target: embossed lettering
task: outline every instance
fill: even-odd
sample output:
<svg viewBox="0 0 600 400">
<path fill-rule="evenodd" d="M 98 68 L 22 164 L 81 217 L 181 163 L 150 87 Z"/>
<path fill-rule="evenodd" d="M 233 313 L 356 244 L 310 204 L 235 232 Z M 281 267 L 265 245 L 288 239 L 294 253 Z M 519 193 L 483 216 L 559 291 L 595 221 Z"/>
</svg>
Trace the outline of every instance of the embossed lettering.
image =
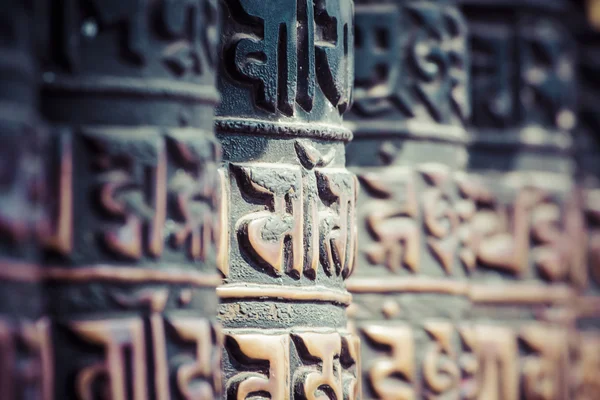
<svg viewBox="0 0 600 400">
<path fill-rule="evenodd" d="M 415 353 L 412 329 L 406 326 L 389 327 L 385 326 L 368 326 L 361 328 L 368 340 L 379 346 L 384 346 L 390 350 L 390 355 L 371 360 L 371 365 L 367 365 L 370 383 L 377 397 L 386 400 L 408 400 L 416 398 L 413 386 L 415 374 Z"/>
<path fill-rule="evenodd" d="M 251 365 L 255 362 L 268 363 L 268 375 L 254 372 L 241 372 L 231 378 L 227 383 L 227 395 L 238 400 L 243 400 L 255 397 L 259 393 L 268 393 L 271 399 L 290 400 L 289 368 L 290 358 L 290 339 L 288 335 L 275 335 L 271 336 L 256 334 L 236 334 L 227 336 L 227 348 L 231 356 L 243 365 Z"/>
</svg>

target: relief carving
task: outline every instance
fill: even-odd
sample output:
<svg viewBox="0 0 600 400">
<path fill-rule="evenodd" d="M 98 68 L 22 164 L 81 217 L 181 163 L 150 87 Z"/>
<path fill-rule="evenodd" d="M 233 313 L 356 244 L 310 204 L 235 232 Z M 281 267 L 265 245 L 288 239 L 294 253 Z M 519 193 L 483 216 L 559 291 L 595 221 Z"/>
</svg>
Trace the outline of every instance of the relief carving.
<svg viewBox="0 0 600 400">
<path fill-rule="evenodd" d="M 341 346 L 342 345 L 339 334 L 335 333 L 326 334 L 316 333 L 304 333 L 292 335 L 294 342 L 305 365 L 296 371 L 294 386 L 300 396 L 308 400 L 329 400 L 346 399 L 343 397 L 342 374 L 340 362 Z M 318 366 L 305 366 L 315 363 Z"/>
<path fill-rule="evenodd" d="M 241 1 L 228 0 L 227 5 L 235 22 L 243 27 L 243 31 L 230 36 L 225 46 L 226 66 L 231 77 L 238 81 L 250 83 L 254 86 L 254 99 L 258 106 L 271 113 L 279 112 L 287 116 L 295 115 L 295 103 L 307 112 L 313 109 L 316 83 L 331 104 L 343 113 L 349 104 L 353 77 L 352 70 L 352 7 L 350 2 L 339 0 L 290 0 L 280 1 L 275 5 L 267 5 L 259 1 Z"/>
<path fill-rule="evenodd" d="M 367 343 L 372 342 L 374 346 L 382 346 L 386 348 L 387 355 L 370 360 L 365 360 L 370 385 L 377 398 L 384 400 L 411 400 L 417 397 L 413 386 L 415 377 L 416 367 L 413 333 L 409 326 L 399 326 L 393 327 L 372 325 L 360 328 L 367 339 Z"/>
<path fill-rule="evenodd" d="M 245 203 L 262 205 L 266 209 L 241 216 L 236 223 L 237 236 L 241 250 L 246 253 L 270 274 L 280 276 L 284 273 L 296 278 L 304 276 L 315 280 L 319 261 L 328 276 L 349 276 L 353 268 L 356 244 L 355 207 L 357 184 L 355 177 L 343 168 L 328 168 L 316 166 L 325 166 L 332 162 L 336 152 L 322 154 L 310 144 L 301 140 L 296 140 L 296 148 L 302 167 L 297 166 L 265 163 L 245 164 L 231 164 L 230 170 L 235 177 Z"/>
<path fill-rule="evenodd" d="M 456 361 L 457 356 L 453 348 L 452 340 L 454 333 L 454 328 L 451 323 L 443 322 L 427 322 L 424 327 L 426 331 L 433 341 L 426 353 L 423 362 L 423 378 L 429 390 L 436 396 L 441 396 L 458 388 L 458 384 L 460 377 L 460 371 Z"/>
<path fill-rule="evenodd" d="M 395 168 L 382 174 L 370 173 L 360 174 L 359 179 L 366 193 L 377 200 L 370 204 L 363 205 L 363 209 L 369 210 L 366 220 L 366 227 L 375 241 L 366 251 L 366 256 L 370 263 L 384 265 L 392 272 L 396 272 L 404 267 L 414 273 L 418 272 L 420 255 L 420 230 L 416 221 L 419 211 L 415 189 L 416 183 L 410 169 L 400 168 Z"/>
<path fill-rule="evenodd" d="M 461 121 L 470 113 L 466 93 L 467 78 L 465 57 L 467 52 L 465 40 L 466 26 L 459 12 L 451 7 L 415 3 L 399 8 L 389 5 L 358 5 L 356 11 L 356 57 L 362 61 L 357 63 L 356 78 L 356 111 L 367 116 L 375 116 L 393 111 L 399 112 L 404 118 L 421 117 L 426 113 L 433 121 L 443 123 L 450 122 L 453 116 Z M 407 25 L 405 36 L 399 33 L 398 26 Z M 402 54 L 407 54 L 406 61 L 400 58 Z"/>
<path fill-rule="evenodd" d="M 173 78 L 184 78 L 205 75 L 213 70 L 216 58 L 218 8 L 215 0 L 186 0 L 182 1 L 164 0 L 147 4 L 143 2 L 107 3 L 96 0 L 89 2 L 79 0 L 63 5 L 59 1 L 52 0 L 48 6 L 63 10 L 44 27 L 48 31 L 43 40 L 51 40 L 56 46 L 45 46 L 51 54 L 45 54 L 51 61 L 64 66 L 71 72 L 78 73 L 86 69 L 81 65 L 88 61 L 86 50 L 93 48 L 98 37 L 118 38 L 114 44 L 114 58 L 134 67 L 161 63 Z M 82 16 L 86 17 L 82 26 L 81 22 Z"/>
<path fill-rule="evenodd" d="M 242 365 L 251 366 L 255 364 L 265 365 L 267 369 L 266 373 L 250 372 L 241 372 L 229 379 L 226 385 L 226 392 L 228 396 L 237 400 L 251 399 L 260 393 L 268 393 L 271 399 L 290 400 L 290 379 L 289 375 L 290 361 L 290 335 L 233 334 L 227 336 L 226 347 L 230 355 Z"/>
<path fill-rule="evenodd" d="M 156 136 L 152 143 L 142 139 L 136 146 L 135 139 L 124 137 L 117 131 L 89 131 L 86 135 L 96 155 L 92 165 L 99 171 L 97 179 L 99 204 L 101 211 L 109 218 L 115 221 L 107 226 L 101 234 L 103 241 L 109 250 L 120 256 L 136 260 L 147 254 L 155 258 L 162 254 L 164 243 L 164 229 L 166 217 L 167 192 L 165 186 L 167 169 L 165 147 L 160 137 Z M 156 183 L 149 190 L 145 188 L 148 181 Z M 148 234 L 144 235 L 146 229 Z"/>
</svg>

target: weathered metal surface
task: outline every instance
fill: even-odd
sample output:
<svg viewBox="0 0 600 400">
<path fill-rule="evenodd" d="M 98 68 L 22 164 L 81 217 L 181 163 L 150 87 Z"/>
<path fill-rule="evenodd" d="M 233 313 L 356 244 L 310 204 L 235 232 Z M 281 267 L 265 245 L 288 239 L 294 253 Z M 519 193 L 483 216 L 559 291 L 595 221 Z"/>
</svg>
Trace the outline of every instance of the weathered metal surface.
<svg viewBox="0 0 600 400">
<path fill-rule="evenodd" d="M 43 319 L 39 267 L 40 255 L 36 232 L 42 227 L 43 217 L 37 201 L 40 193 L 40 146 L 42 137 L 36 110 L 37 90 L 35 61 L 32 38 L 32 9 L 22 0 L 9 0 L 2 3 L 0 11 L 0 107 L 0 397 L 8 400 L 28 398 L 41 398 L 45 390 L 43 373 L 47 350 L 44 334 L 47 322 Z"/>
<path fill-rule="evenodd" d="M 341 125 L 342 115 L 349 106 L 353 79 L 353 5 L 351 0 L 284 1 L 228 0 L 224 3 L 219 79 L 222 101 L 217 110 L 216 132 L 223 146 L 224 162 L 221 170 L 223 189 L 223 228 L 219 262 L 225 281 L 218 291 L 221 302 L 219 317 L 225 332 L 223 359 L 224 390 L 228 399 L 263 397 L 282 400 L 323 398 L 356 399 L 360 397 L 357 379 L 358 341 L 346 331 L 345 307 L 351 302 L 343 284 L 352 271 L 356 242 L 354 226 L 356 186 L 355 176 L 345 169 L 345 143 L 352 133 Z"/>
<path fill-rule="evenodd" d="M 357 221 L 359 239 L 356 273 L 348 282 L 354 303 L 349 311 L 353 327 L 361 339 L 364 398 L 381 399 L 461 398 L 470 395 L 474 362 L 471 333 L 463 327 L 470 305 L 467 278 L 475 266 L 474 254 L 469 247 L 465 230 L 473 205 L 463 171 L 466 161 L 466 138 L 465 121 L 470 115 L 469 84 L 469 53 L 467 49 L 466 23 L 455 3 L 447 1 L 366 1 L 356 1 L 356 50 L 355 104 L 348 119 L 355 136 L 347 151 L 349 164 L 357 175 L 361 186 L 358 198 Z"/>
<path fill-rule="evenodd" d="M 477 377 L 473 397 L 481 399 L 574 399 L 572 378 L 576 367 L 571 345 L 576 337 L 574 327 L 578 289 L 585 284 L 585 230 L 581 211 L 582 200 L 574 184 L 571 134 L 576 121 L 575 108 L 576 81 L 575 42 L 567 24 L 570 4 L 562 1 L 540 2 L 474 1 L 464 0 L 462 8 L 469 22 L 474 110 L 471 131 L 473 135 L 469 164 L 470 196 L 474 202 L 469 238 L 477 263 L 470 282 L 473 306 L 470 321 L 478 363 Z"/>
<path fill-rule="evenodd" d="M 600 72 L 600 32 L 586 21 L 596 16 L 586 14 L 581 1 L 578 11 L 571 24 L 578 41 L 578 79 L 579 83 L 578 124 L 574 134 L 575 142 L 578 184 L 583 195 L 584 212 L 587 232 L 586 265 L 587 284 L 581 290 L 578 303 L 577 336 L 573 338 L 575 363 L 574 368 L 573 399 L 587 399 L 600 398 L 600 156 L 600 110 L 598 101 L 600 93 L 600 82 L 598 76 Z"/>
<path fill-rule="evenodd" d="M 47 175 L 50 228 L 44 239 L 46 292 L 53 354 L 48 366 L 54 377 L 53 394 L 56 399 L 99 398 L 147 400 L 218 398 L 220 390 L 220 334 L 215 320 L 217 303 L 215 288 L 221 280 L 216 267 L 219 147 L 212 131 L 214 106 L 218 99 L 215 83 L 216 46 L 219 34 L 217 0 L 177 1 L 46 1 L 39 22 L 43 89 L 41 106 L 43 114 L 52 127 Z"/>
</svg>

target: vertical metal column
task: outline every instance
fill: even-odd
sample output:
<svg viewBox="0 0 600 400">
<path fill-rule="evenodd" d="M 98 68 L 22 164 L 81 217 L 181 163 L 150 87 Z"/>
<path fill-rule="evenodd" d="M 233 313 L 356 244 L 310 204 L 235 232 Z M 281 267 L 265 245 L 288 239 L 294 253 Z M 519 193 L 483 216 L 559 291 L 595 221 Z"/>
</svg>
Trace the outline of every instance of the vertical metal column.
<svg viewBox="0 0 600 400">
<path fill-rule="evenodd" d="M 213 110 L 218 98 L 215 83 L 216 48 L 219 34 L 217 0 L 173 1 L 66 1 L 48 0 L 39 25 L 42 42 L 42 113 L 52 126 L 52 146 L 47 176 L 51 227 L 44 239 L 47 304 L 50 308 L 53 354 L 54 394 L 56 399 L 85 399 L 100 398 L 146 400 L 217 398 L 220 388 L 220 341 L 214 320 L 218 303 L 214 288 L 221 282 L 216 266 L 219 147 L 213 134 Z"/>
<path fill-rule="evenodd" d="M 576 122 L 575 107 L 575 42 L 568 25 L 569 1 L 491 1 L 463 0 L 463 11 L 468 19 L 472 57 L 473 138 L 469 160 L 470 198 L 474 204 L 470 227 L 469 243 L 477 261 L 471 280 L 470 297 L 472 301 L 471 330 L 478 361 L 477 381 L 471 398 L 512 400 L 523 399 L 570 399 L 569 388 L 571 375 L 569 342 L 572 334 L 577 289 L 585 283 L 585 234 L 581 209 L 581 199 L 574 186 L 571 133 Z"/>
<path fill-rule="evenodd" d="M 583 3 L 578 1 L 577 15 L 573 20 L 571 26 L 577 35 L 578 45 L 578 124 L 575 133 L 577 172 L 578 183 L 583 194 L 587 233 L 586 273 L 587 279 L 586 284 L 582 289 L 577 304 L 577 333 L 572 339 L 573 346 L 572 385 L 571 399 L 578 400 L 600 398 L 600 74 L 600 32 L 597 27 L 592 27 L 588 22 L 589 17 L 598 17 L 598 15 L 587 15 L 591 10 L 586 10 Z"/>
<path fill-rule="evenodd" d="M 357 1 L 355 37 L 356 49 L 355 103 L 348 119 L 356 137 L 348 148 L 348 163 L 358 176 L 361 188 L 358 198 L 358 251 L 356 273 L 347 283 L 354 302 L 349 312 L 355 329 L 361 338 L 362 356 L 363 392 L 367 399 L 438 399 L 463 398 L 470 390 L 470 377 L 474 363 L 469 333 L 463 327 L 469 308 L 467 278 L 475 266 L 474 255 L 468 246 L 467 225 L 473 207 L 463 170 L 467 160 L 465 121 L 470 115 L 469 84 L 469 63 L 466 24 L 455 3 L 450 1 L 389 0 Z"/>
<path fill-rule="evenodd" d="M 32 10 L 26 1 L 16 0 L 6 0 L 0 8 L 0 104 L 0 397 L 7 400 L 30 398 L 42 399 L 47 393 L 45 384 L 51 376 L 42 376 L 48 354 L 46 323 L 42 316 L 43 310 L 40 281 L 40 255 L 37 237 L 43 223 L 43 215 L 37 201 L 40 194 L 41 138 L 39 120 L 36 110 L 37 102 L 37 72 L 33 48 L 33 28 Z"/>
<path fill-rule="evenodd" d="M 224 4 L 219 79 L 222 101 L 217 110 L 216 131 L 224 150 L 224 164 L 221 170 L 223 189 L 223 224 L 220 263 L 225 283 L 217 290 L 221 301 L 219 316 L 226 334 L 223 364 L 225 393 L 228 399 L 268 397 L 274 400 L 323 398 L 354 399 L 359 398 L 357 382 L 358 341 L 346 331 L 345 309 L 351 298 L 343 285 L 353 268 L 356 240 L 354 227 L 356 187 L 355 176 L 345 169 L 345 142 L 351 139 L 351 132 L 342 126 L 342 115 L 349 106 L 353 79 L 353 4 L 351 0 L 225 0 Z"/>
</svg>

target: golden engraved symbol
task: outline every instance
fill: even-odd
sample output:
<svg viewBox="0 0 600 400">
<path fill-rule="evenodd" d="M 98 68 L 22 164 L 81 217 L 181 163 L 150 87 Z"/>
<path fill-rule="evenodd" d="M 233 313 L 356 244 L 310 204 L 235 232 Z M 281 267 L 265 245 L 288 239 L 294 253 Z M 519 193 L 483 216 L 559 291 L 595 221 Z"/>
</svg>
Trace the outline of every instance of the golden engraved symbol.
<svg viewBox="0 0 600 400">
<path fill-rule="evenodd" d="M 285 273 L 297 278 L 304 276 L 315 280 L 319 261 L 326 275 L 341 276 L 345 278 L 351 274 L 354 265 L 357 234 L 355 224 L 355 208 L 357 185 L 355 177 L 343 168 L 327 168 L 335 159 L 334 149 L 324 154 L 306 141 L 296 140 L 295 148 L 302 167 L 297 166 L 265 163 L 241 164 L 231 164 L 231 170 L 247 203 L 261 205 L 264 209 L 247 214 L 237 220 L 236 229 L 241 251 L 246 253 L 270 273 L 279 276 Z M 222 254 L 221 264 L 226 256 Z"/>
<path fill-rule="evenodd" d="M 461 370 L 460 399 L 473 400 L 477 399 L 479 391 L 478 372 L 479 374 L 479 359 L 478 361 L 479 347 L 477 341 L 475 328 L 471 326 L 462 326 L 458 329 L 461 340 L 463 350 L 459 359 L 459 365 Z"/>
<path fill-rule="evenodd" d="M 260 211 L 243 217 L 237 224 L 237 229 L 245 237 L 250 248 L 256 252 L 256 256 L 266 264 L 275 274 L 280 275 L 283 271 L 301 275 L 304 262 L 304 256 L 303 203 L 302 178 L 300 169 L 273 164 L 269 164 L 260 167 L 236 166 L 245 191 L 259 197 L 268 197 L 272 205 L 272 211 Z M 290 238 L 291 251 L 286 253 L 285 238 Z M 288 262 L 287 257 L 292 258 Z"/>
<path fill-rule="evenodd" d="M 84 368 L 76 377 L 76 391 L 83 400 L 93 399 L 94 387 L 103 377 L 108 380 L 106 390 L 112 400 L 129 399 L 127 395 L 127 382 L 134 382 L 133 400 L 141 399 L 148 395 L 147 356 L 146 344 L 151 342 L 152 350 L 154 393 L 157 400 L 171 400 L 170 375 L 169 367 L 176 361 L 175 376 L 177 390 L 184 399 L 213 399 L 220 389 L 220 352 L 217 347 L 220 342 L 219 334 L 207 320 L 189 317 L 172 317 L 165 319 L 163 314 L 168 298 L 168 290 L 142 290 L 130 297 L 116 295 L 115 300 L 124 307 L 145 306 L 149 308 L 149 341 L 146 334 L 146 324 L 143 318 L 129 318 L 109 320 L 83 321 L 70 322 L 71 329 L 89 343 L 102 345 L 105 349 L 105 360 Z M 187 361 L 184 353 L 169 357 L 171 351 L 167 346 L 167 336 L 166 323 L 172 328 L 174 338 L 178 342 L 194 343 L 196 347 L 195 353 L 187 356 L 193 360 Z M 131 363 L 132 376 L 128 376 L 126 366 Z"/>
<path fill-rule="evenodd" d="M 342 375 L 339 361 L 341 350 L 341 339 L 338 333 L 323 334 L 321 333 L 302 333 L 293 336 L 301 357 L 309 363 L 316 359 L 321 364 L 320 368 L 308 367 L 301 368 L 300 376 L 299 376 L 302 394 L 308 400 L 332 400 L 343 399 Z"/>
<path fill-rule="evenodd" d="M 371 361 L 370 365 L 367 365 L 369 379 L 377 398 L 384 400 L 415 400 L 415 393 L 412 386 L 415 376 L 415 350 L 412 330 L 407 326 L 378 326 L 374 325 L 361 328 L 363 332 L 369 341 L 385 346 L 391 350 L 389 356 L 377 358 Z"/>
<path fill-rule="evenodd" d="M 449 322 L 427 322 L 424 327 L 426 332 L 430 335 L 434 342 L 427 351 L 423 360 L 423 378 L 428 388 L 436 395 L 442 394 L 458 388 L 458 384 L 460 377 L 460 372 L 456 360 L 456 355 L 452 347 L 452 339 L 454 332 L 454 327 Z"/>
<path fill-rule="evenodd" d="M 530 243 L 531 213 L 534 206 L 539 202 L 541 195 L 538 190 L 527 188 L 518 189 L 514 202 L 511 206 L 505 206 L 496 202 L 491 192 L 482 188 L 475 199 L 478 205 L 478 211 L 472 220 L 471 228 L 472 232 L 471 243 L 479 261 L 485 266 L 507 271 L 519 275 L 527 269 Z"/>
<path fill-rule="evenodd" d="M 450 180 L 449 170 L 445 166 L 434 164 L 421 166 L 420 171 L 430 186 L 423 192 L 423 212 L 424 224 L 428 234 L 427 243 L 429 247 L 441 264 L 446 273 L 451 273 L 454 256 L 458 245 L 458 236 L 456 233 L 459 221 L 453 205 L 447 192 L 446 186 Z"/>
<path fill-rule="evenodd" d="M 594 400 L 600 398 L 600 381 L 597 376 L 600 376 L 600 335 L 593 332 L 581 332 L 574 338 L 574 343 L 576 358 L 573 363 L 574 371 L 573 389 L 572 396 L 573 400 Z"/>
<path fill-rule="evenodd" d="M 533 255 L 538 268 L 544 277 L 552 281 L 560 281 L 569 280 L 580 286 L 585 286 L 586 280 L 586 250 L 587 240 L 581 200 L 577 194 L 571 194 L 564 202 L 563 206 L 551 201 L 545 201 L 533 209 L 532 216 L 532 237 L 540 244 L 533 249 Z"/>
<path fill-rule="evenodd" d="M 88 129 L 85 133 L 98 154 L 94 161 L 97 167 L 102 171 L 98 178 L 100 186 L 99 199 L 103 211 L 113 217 L 122 219 L 125 223 L 114 223 L 103 232 L 102 236 L 108 248 L 120 255 L 138 260 L 146 250 L 153 257 L 161 256 L 163 249 L 163 234 L 166 216 L 167 193 L 165 188 L 167 169 L 166 153 L 163 138 L 154 131 L 154 139 L 150 144 L 145 136 L 140 143 L 128 143 L 133 140 L 118 130 L 104 129 Z M 145 185 L 148 180 L 154 183 L 150 190 L 146 190 Z M 148 230 L 147 240 L 143 232 L 145 228 Z M 151 156 L 146 155 L 140 148 L 144 148 Z M 134 146 L 133 150 L 128 148 Z"/>
<path fill-rule="evenodd" d="M 479 351 L 480 373 L 479 394 L 477 399 L 482 400 L 519 400 L 519 365 L 517 337 L 513 331 L 509 328 L 493 326 L 476 326 L 476 333 Z"/>
<path fill-rule="evenodd" d="M 238 400 L 244 400 L 254 398 L 258 393 L 265 392 L 269 394 L 271 399 L 290 400 L 289 368 L 290 364 L 290 340 L 289 335 L 277 335 L 271 336 L 256 334 L 232 334 L 227 337 L 228 343 L 227 348 L 231 355 L 243 364 L 251 363 L 251 360 L 263 360 L 268 362 L 269 368 L 268 375 L 252 372 L 242 372 L 232 377 L 227 383 L 227 394 Z"/>
<path fill-rule="evenodd" d="M 415 220 L 418 215 L 418 206 L 415 189 L 415 183 L 411 170 L 407 168 L 392 168 L 383 173 L 363 173 L 358 176 L 365 190 L 377 199 L 362 206 L 369 210 L 366 220 L 367 228 L 372 234 L 376 242 L 365 250 L 367 259 L 374 264 L 383 264 L 392 272 L 398 271 L 403 266 L 414 272 L 418 272 L 420 249 L 420 230 Z"/>
<path fill-rule="evenodd" d="M 526 400 L 545 400 L 564 399 L 568 397 L 567 388 L 568 342 L 566 332 L 543 325 L 532 325 L 523 328 L 520 333 L 521 340 L 532 350 L 533 354 L 526 356 L 523 361 L 523 388 Z"/>
<path fill-rule="evenodd" d="M 334 169 L 317 169 L 315 172 L 321 198 L 328 199 L 332 204 L 328 209 L 319 213 L 320 227 L 321 262 L 328 274 L 334 274 L 346 277 L 351 274 L 354 263 L 354 259 L 357 236 L 355 225 L 355 207 L 357 183 L 355 177 L 349 174 L 346 170 L 332 171 Z"/>
<path fill-rule="evenodd" d="M 185 400 L 208 400 L 216 398 L 215 388 L 220 388 L 221 384 L 220 370 L 221 366 L 220 362 L 220 332 L 214 332 L 209 322 L 205 320 L 200 320 L 193 318 L 172 318 L 169 322 L 175 329 L 179 337 L 186 342 L 191 342 L 196 344 L 196 353 L 195 358 L 192 362 L 181 365 L 177 370 L 176 375 L 178 389 Z M 217 335 L 219 338 L 216 342 L 211 337 Z M 198 383 L 193 381 L 198 378 L 203 379 Z"/>
<path fill-rule="evenodd" d="M 148 400 L 148 382 L 146 370 L 147 364 L 143 321 L 137 318 L 125 318 L 117 320 L 74 321 L 69 323 L 71 330 L 87 342 L 102 346 L 105 353 L 105 360 L 84 368 L 76 375 L 75 382 L 77 396 L 82 400 L 94 400 L 93 388 L 97 381 L 106 377 L 106 392 L 112 400 L 128 400 L 127 381 L 133 382 L 132 400 Z M 130 377 L 125 369 L 130 363 L 132 376 Z"/>
<path fill-rule="evenodd" d="M 196 136 L 196 130 L 176 129 L 170 129 L 169 136 L 177 154 L 172 158 L 177 161 L 179 168 L 178 172 L 170 181 L 168 187 L 169 194 L 173 197 L 178 220 L 177 228 L 172 232 L 171 239 L 176 248 L 187 243 L 190 259 L 206 261 L 209 252 L 217 242 L 218 231 L 216 218 L 213 211 L 217 208 L 217 180 L 218 176 L 215 160 L 220 158 L 220 151 L 218 145 L 211 139 L 200 141 Z"/>
<path fill-rule="evenodd" d="M 52 196 L 47 196 L 51 199 L 56 202 L 50 216 L 50 226 L 42 228 L 42 242 L 46 248 L 57 252 L 63 255 L 69 254 L 73 247 L 73 164 L 72 133 L 70 130 L 65 132 L 60 132 L 58 138 L 58 171 L 51 171 L 56 175 L 56 179 L 58 183 L 58 191 Z"/>
<path fill-rule="evenodd" d="M 344 371 L 342 375 L 342 382 L 345 400 L 358 400 L 362 393 L 360 370 L 360 340 L 358 336 L 354 335 L 346 335 L 342 337 L 342 351 L 340 359 L 341 364 Z M 354 371 L 351 370 L 352 367 Z"/>
</svg>

